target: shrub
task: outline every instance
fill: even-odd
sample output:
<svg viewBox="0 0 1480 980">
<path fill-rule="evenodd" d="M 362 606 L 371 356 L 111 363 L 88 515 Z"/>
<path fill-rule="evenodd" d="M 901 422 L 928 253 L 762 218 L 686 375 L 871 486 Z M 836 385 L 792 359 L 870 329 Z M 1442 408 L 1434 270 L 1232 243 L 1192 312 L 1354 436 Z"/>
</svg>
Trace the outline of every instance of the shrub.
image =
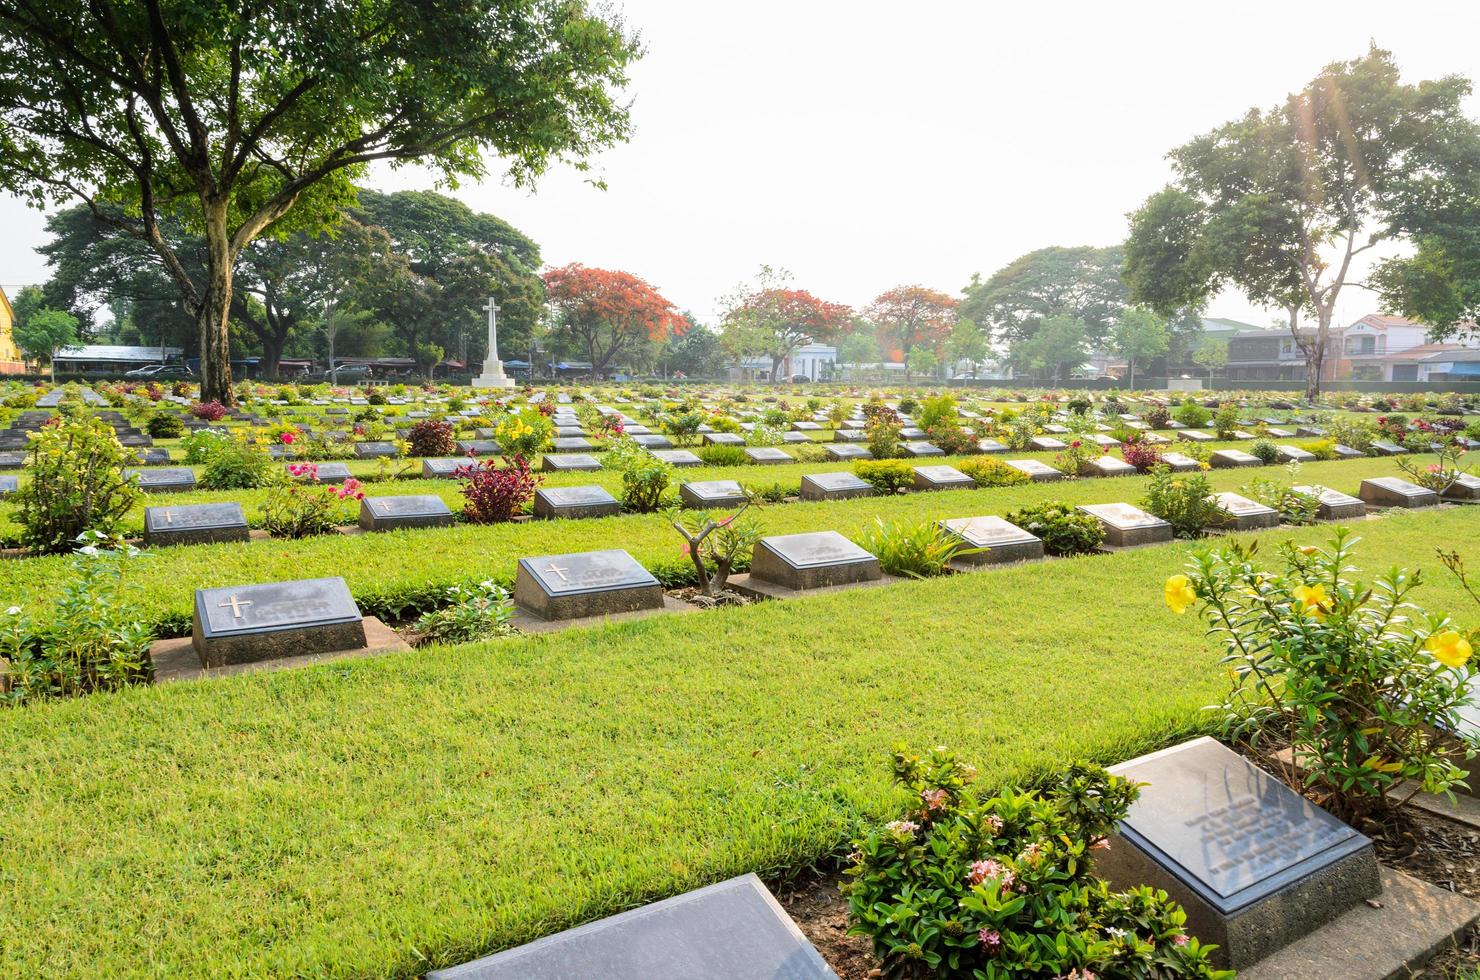
<svg viewBox="0 0 1480 980">
<path fill-rule="evenodd" d="M 779 482 L 773 482 L 769 484 L 760 484 L 748 482 L 740 484 L 752 498 L 767 503 L 782 503 L 798 492 L 796 485 L 786 485 Z"/>
<path fill-rule="evenodd" d="M 453 586 L 446 590 L 447 606 L 424 614 L 415 622 L 415 630 L 424 642 L 464 643 L 495 636 L 513 635 L 518 632 L 512 625 L 513 603 L 507 590 L 491 581 L 485 581 L 474 587 Z"/>
<path fill-rule="evenodd" d="M 1334 442 L 1366 453 L 1377 436 L 1376 427 L 1368 420 L 1359 418 L 1345 417 L 1332 420 L 1327 427 L 1327 435 Z"/>
<path fill-rule="evenodd" d="M 711 466 L 739 466 L 746 465 L 749 461 L 742 447 L 732 445 L 705 445 L 700 447 L 696 453 L 705 464 Z"/>
<path fill-rule="evenodd" d="M 1249 446 L 1249 453 L 1261 460 L 1264 464 L 1269 465 L 1278 461 L 1280 457 L 1278 448 L 1274 442 L 1268 439 L 1257 439 Z"/>
<path fill-rule="evenodd" d="M 683 553 L 690 558 L 701 593 L 707 597 L 716 598 L 725 590 L 729 575 L 740 557 L 751 552 L 761 536 L 761 524 L 753 515 L 744 516 L 756 499 L 755 494 L 747 494 L 747 501 L 733 514 L 716 520 L 708 511 L 686 512 L 674 507 L 667 515 L 671 524 L 684 539 Z"/>
<path fill-rule="evenodd" d="M 1174 473 L 1168 465 L 1158 465 L 1153 470 L 1145 495 L 1139 505 L 1147 512 L 1168 522 L 1178 538 L 1195 538 L 1201 536 L 1205 529 L 1219 522 L 1222 514 L 1211 497 L 1212 487 L 1206 475 L 1200 472 L 1187 474 Z"/>
<path fill-rule="evenodd" d="M 192 416 L 203 421 L 214 422 L 219 421 L 226 416 L 228 412 L 227 408 L 218 401 L 198 402 L 191 404 L 188 410 Z"/>
<path fill-rule="evenodd" d="M 1295 491 L 1291 482 L 1259 477 L 1239 489 L 1241 494 L 1279 512 L 1282 522 L 1293 525 L 1311 525 L 1318 521 L 1320 501 L 1317 495 Z M 1298 464 L 1291 464 L 1292 471 L 1298 469 Z"/>
<path fill-rule="evenodd" d="M 1413 483 L 1440 494 L 1446 493 L 1461 476 L 1470 473 L 1473 468 L 1460 465 L 1460 461 L 1466 451 L 1453 443 L 1440 447 L 1436 452 L 1436 460 L 1425 464 L 1415 463 L 1410 456 L 1402 456 L 1396 461 L 1399 468 Z"/>
<path fill-rule="evenodd" d="M 1189 428 L 1200 428 L 1206 426 L 1212 417 L 1212 412 L 1190 399 L 1184 399 L 1173 414 L 1176 421 Z"/>
<path fill-rule="evenodd" d="M 182 435 L 184 428 L 182 420 L 175 414 L 171 412 L 158 412 L 149 418 L 146 425 L 146 430 L 151 437 L 158 438 L 176 438 Z"/>
<path fill-rule="evenodd" d="M 1055 456 L 1055 464 L 1057 468 L 1071 476 L 1078 476 L 1088 462 L 1104 454 L 1104 448 L 1082 439 L 1076 438 L 1070 441 L 1065 449 Z"/>
<path fill-rule="evenodd" d="M 1164 405 L 1153 405 L 1144 413 L 1144 422 L 1153 429 L 1166 429 L 1172 418 L 1172 412 Z"/>
<path fill-rule="evenodd" d="M 1327 461 L 1336 459 L 1335 447 L 1336 443 L 1334 439 L 1325 439 L 1305 443 L 1299 447 L 1312 454 L 1317 460 Z"/>
<path fill-rule="evenodd" d="M 82 534 L 95 530 L 110 535 L 142 494 L 134 482 L 123 475 L 123 467 L 133 460 L 133 451 L 122 447 L 112 429 L 100 420 L 89 416 L 63 415 L 45 425 L 29 439 L 31 480 L 9 498 L 17 505 L 17 520 L 22 525 L 21 544 L 37 553 L 69 552 Z"/>
<path fill-rule="evenodd" d="M 651 513 L 662 509 L 673 479 L 673 467 L 650 454 L 644 454 L 645 458 L 636 460 L 622 471 L 623 481 L 622 502 L 626 510 L 641 513 Z"/>
<path fill-rule="evenodd" d="M 464 482 L 460 491 L 465 500 L 463 515 L 468 522 L 478 524 L 507 522 L 523 512 L 543 478 L 532 472 L 526 459 L 522 456 L 504 457 L 502 466 L 490 459 L 474 462 L 457 470 L 455 476 Z"/>
<path fill-rule="evenodd" d="M 946 424 L 959 427 L 956 400 L 947 393 L 939 396 L 925 398 L 922 403 L 919 420 L 919 427 L 928 431 L 935 426 Z"/>
<path fill-rule="evenodd" d="M 1002 441 L 1010 450 L 1021 451 L 1029 449 L 1031 440 L 1042 432 L 1043 416 L 1037 413 L 1027 411 L 1011 417 L 1003 416 L 998 431 Z"/>
<path fill-rule="evenodd" d="M 1011 486 L 1030 482 L 1031 478 L 1021 471 L 999 460 L 988 457 L 975 457 L 960 461 L 957 469 L 969 476 L 981 487 L 990 487 Z"/>
<path fill-rule="evenodd" d="M 235 438 L 216 448 L 206 463 L 199 480 L 200 486 L 207 489 L 246 489 L 264 487 L 280 481 L 281 472 L 263 444 L 244 438 Z"/>
<path fill-rule="evenodd" d="M 797 461 L 805 463 L 827 462 L 830 458 L 826 449 L 814 442 L 793 443 L 789 451 Z"/>
<path fill-rule="evenodd" d="M 228 430 L 204 428 L 195 431 L 183 437 L 180 444 L 183 454 L 183 461 L 188 464 L 197 465 L 207 463 L 214 455 L 233 441 L 233 437 Z"/>
<path fill-rule="evenodd" d="M 312 463 L 289 467 L 291 475 L 306 481 L 280 485 L 270 490 L 262 504 L 262 525 L 272 536 L 295 539 L 330 533 L 341 525 L 350 523 L 355 518 L 348 501 L 364 499 L 360 481 L 351 478 L 336 486 L 317 482 L 316 468 Z"/>
<path fill-rule="evenodd" d="M 959 556 L 978 553 L 985 549 L 969 546 L 962 538 L 949 531 L 935 520 L 910 521 L 900 520 L 888 523 L 876 518 L 875 523 L 863 529 L 856 540 L 860 547 L 879 558 L 882 569 L 886 574 L 919 578 L 939 576 L 950 572 L 949 562 Z"/>
<path fill-rule="evenodd" d="M 699 428 L 707 422 L 705 414 L 697 410 L 682 410 L 668 413 L 662 420 L 663 431 L 672 438 L 676 445 L 687 446 L 694 444 L 699 439 Z"/>
<path fill-rule="evenodd" d="M 1279 569 L 1258 566 L 1255 548 L 1236 543 L 1196 555 L 1186 574 L 1174 576 L 1165 584 L 1167 605 L 1179 613 L 1196 604 L 1223 646 L 1232 686 L 1221 707 L 1226 734 L 1258 744 L 1265 738 L 1294 750 L 1281 775 L 1293 786 L 1319 798 L 1345 820 L 1354 821 L 1407 801 L 1395 799 L 1404 781 L 1431 793 L 1447 793 L 1463 776 L 1455 760 L 1474 754 L 1467 748 L 1432 736 L 1432 732 L 1461 730 L 1459 711 L 1468 698 L 1472 645 L 1445 617 L 1427 615 L 1410 601 L 1420 576 L 1396 567 L 1371 585 L 1352 579 L 1355 539 L 1342 527 L 1326 548 L 1279 545 Z"/>
<path fill-rule="evenodd" d="M 1141 472 L 1148 472 L 1161 461 L 1161 450 L 1160 446 L 1142 441 L 1123 442 L 1121 449 L 1121 455 L 1125 462 L 1135 467 Z"/>
<path fill-rule="evenodd" d="M 1104 533 L 1098 520 L 1061 501 L 1049 501 L 1022 508 L 1005 515 L 1005 520 L 1042 539 L 1047 554 L 1059 556 L 1094 553 L 1103 541 Z"/>
<path fill-rule="evenodd" d="M 764 447 L 777 446 L 784 443 L 785 423 L 778 425 L 765 422 L 759 422 L 745 435 L 745 441 L 748 446 L 755 447 Z"/>
<path fill-rule="evenodd" d="M 125 563 L 139 555 L 138 550 L 97 532 L 88 532 L 73 564 L 74 576 L 61 587 L 59 599 L 41 621 L 27 616 L 17 606 L 0 615 L 0 704 L 17 705 L 44 698 L 65 697 L 148 682 L 154 672 L 149 653 L 152 635 L 136 608 L 119 594 Z"/>
<path fill-rule="evenodd" d="M 1091 400 L 1083 397 L 1077 397 L 1069 400 L 1067 407 L 1072 414 L 1083 416 L 1087 414 L 1092 406 Z"/>
<path fill-rule="evenodd" d="M 505 457 L 530 459 L 547 448 L 553 433 L 553 425 L 548 418 L 539 411 L 526 409 L 516 415 L 505 417 L 494 429 L 494 439 Z"/>
<path fill-rule="evenodd" d="M 899 407 L 899 412 L 908 415 L 913 415 L 918 408 L 918 404 L 914 398 L 910 397 L 905 397 L 900 400 Z"/>
<path fill-rule="evenodd" d="M 929 441 L 948 455 L 968 455 L 978 451 L 976 436 L 967 432 L 956 420 L 952 419 L 925 427 Z"/>
<path fill-rule="evenodd" d="M 409 455 L 420 457 L 443 457 L 456 455 L 457 451 L 455 432 L 454 427 L 447 421 L 440 419 L 421 419 L 407 430 L 406 440 L 409 445 Z"/>
<path fill-rule="evenodd" d="M 1093 875 L 1092 858 L 1139 795 L 1136 784 L 1092 766 L 1071 766 L 1049 776 L 1042 792 L 1006 792 L 980 799 L 971 788 L 976 771 L 939 747 L 923 759 L 896 750 L 893 774 L 913 802 L 904 817 L 874 829 L 855 841 L 845 886 L 854 932 L 870 936 L 888 977 L 997 980 L 1044 977 L 1211 978 L 1232 977 L 1211 967 L 1208 948 L 1186 934 L 1186 913 L 1163 892 L 1142 887 L 1116 894 Z"/>
<path fill-rule="evenodd" d="M 1218 438 L 1223 440 L 1232 439 L 1239 426 L 1239 412 L 1235 406 L 1226 403 L 1219 407 L 1212 419 L 1212 426 Z"/>
<path fill-rule="evenodd" d="M 889 460 L 860 460 L 853 463 L 853 472 L 862 480 L 870 484 L 881 494 L 894 494 L 914 486 L 914 468 L 909 462 L 901 460 Z"/>
</svg>

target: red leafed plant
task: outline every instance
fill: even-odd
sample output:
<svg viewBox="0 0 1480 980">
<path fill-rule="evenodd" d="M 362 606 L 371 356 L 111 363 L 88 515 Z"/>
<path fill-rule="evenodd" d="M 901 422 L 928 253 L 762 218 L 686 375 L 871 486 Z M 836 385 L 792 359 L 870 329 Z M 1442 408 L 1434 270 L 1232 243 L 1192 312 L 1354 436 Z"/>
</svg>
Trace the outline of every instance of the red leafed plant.
<svg viewBox="0 0 1480 980">
<path fill-rule="evenodd" d="M 227 413 L 227 408 L 218 401 L 198 402 L 189 407 L 190 414 L 198 419 L 211 422 L 220 421 Z"/>
<path fill-rule="evenodd" d="M 463 513 L 467 522 L 480 524 L 508 522 L 521 513 L 543 478 L 532 472 L 527 461 L 521 456 L 504 457 L 502 466 L 489 459 L 459 468 L 455 475 L 464 482 L 461 492 L 466 501 Z"/>
<path fill-rule="evenodd" d="M 442 457 L 454 455 L 457 450 L 454 428 L 450 423 L 439 419 L 425 419 L 418 422 L 409 429 L 406 439 L 410 445 L 410 455 L 418 457 Z"/>
<path fill-rule="evenodd" d="M 1142 472 L 1149 472 L 1161 459 L 1161 452 L 1159 446 L 1141 441 L 1124 443 L 1121 450 L 1124 461 Z"/>
</svg>

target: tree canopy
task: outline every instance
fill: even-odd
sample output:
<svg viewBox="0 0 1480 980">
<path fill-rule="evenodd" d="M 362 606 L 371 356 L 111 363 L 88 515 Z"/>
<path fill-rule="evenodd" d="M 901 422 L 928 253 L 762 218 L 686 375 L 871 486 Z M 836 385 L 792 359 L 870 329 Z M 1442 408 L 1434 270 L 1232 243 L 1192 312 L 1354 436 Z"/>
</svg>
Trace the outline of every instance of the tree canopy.
<svg viewBox="0 0 1480 980">
<path fill-rule="evenodd" d="M 828 342 L 853 323 L 852 311 L 848 306 L 823 300 L 807 291 L 790 288 L 790 273 L 764 265 L 753 286 L 741 286 L 728 300 L 720 339 L 730 357 L 739 359 L 764 355 L 772 359 L 771 380 L 778 384 L 782 362 L 799 347 L 808 342 Z"/>
<path fill-rule="evenodd" d="M 882 292 L 865 311 L 865 315 L 877 328 L 880 346 L 892 360 L 898 360 L 917 347 L 923 347 L 936 354 L 942 350 L 956 320 L 956 309 L 960 302 L 948 294 L 919 285 L 904 285 Z"/>
<path fill-rule="evenodd" d="M 672 304 L 647 282 L 627 272 L 592 268 L 576 263 L 546 271 L 543 277 L 550 305 L 558 317 L 557 332 L 587 354 L 594 373 L 598 375 L 620 355 L 630 354 L 643 344 L 662 341 L 687 331 L 690 323 Z"/>
<path fill-rule="evenodd" d="M 1046 318 L 1065 317 L 1083 322 L 1089 340 L 1102 342 L 1127 302 L 1127 291 L 1120 277 L 1124 254 L 1120 245 L 1102 248 L 1053 246 L 1026 253 L 983 281 L 975 277 L 967 287 L 958 313 L 991 331 L 993 339 L 1006 345 L 1031 339 Z"/>
</svg>

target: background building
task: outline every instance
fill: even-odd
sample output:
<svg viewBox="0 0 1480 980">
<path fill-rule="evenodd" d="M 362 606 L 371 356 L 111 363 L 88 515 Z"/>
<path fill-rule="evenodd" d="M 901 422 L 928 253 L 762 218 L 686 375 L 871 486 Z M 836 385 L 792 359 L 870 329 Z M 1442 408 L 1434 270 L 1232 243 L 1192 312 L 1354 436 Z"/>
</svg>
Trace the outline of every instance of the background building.
<svg viewBox="0 0 1480 980">
<path fill-rule="evenodd" d="M 25 367 L 21 353 L 16 344 L 13 336 L 14 314 L 9 299 L 0 287 L 0 374 L 17 374 L 24 373 Z"/>
</svg>

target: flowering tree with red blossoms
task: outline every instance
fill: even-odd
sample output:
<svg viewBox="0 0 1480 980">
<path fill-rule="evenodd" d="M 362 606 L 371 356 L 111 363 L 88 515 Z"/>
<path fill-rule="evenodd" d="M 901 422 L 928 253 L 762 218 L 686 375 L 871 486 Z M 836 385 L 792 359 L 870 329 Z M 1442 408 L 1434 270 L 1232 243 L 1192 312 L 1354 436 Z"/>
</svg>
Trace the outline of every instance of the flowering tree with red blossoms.
<svg viewBox="0 0 1480 980">
<path fill-rule="evenodd" d="M 893 288 L 879 295 L 865 313 L 876 326 L 881 350 L 892 360 L 907 362 L 909 350 L 921 345 L 937 355 L 941 353 L 957 320 L 958 301 L 950 295 L 919 285 L 907 285 Z"/>
<path fill-rule="evenodd" d="M 689 321 L 651 285 L 630 273 L 592 268 L 575 263 L 544 272 L 547 300 L 561 318 L 560 331 L 586 349 L 594 374 L 599 375 L 619 354 L 630 353 L 644 342 L 660 342 L 688 331 Z"/>
<path fill-rule="evenodd" d="M 771 379 L 779 383 L 781 363 L 798 347 L 809 342 L 825 342 L 831 340 L 851 321 L 852 311 L 848 306 L 822 300 L 807 291 L 789 288 L 789 273 L 763 266 L 754 288 L 743 287 L 728 300 L 721 340 L 727 352 L 733 357 L 769 356 L 772 362 Z"/>
</svg>

